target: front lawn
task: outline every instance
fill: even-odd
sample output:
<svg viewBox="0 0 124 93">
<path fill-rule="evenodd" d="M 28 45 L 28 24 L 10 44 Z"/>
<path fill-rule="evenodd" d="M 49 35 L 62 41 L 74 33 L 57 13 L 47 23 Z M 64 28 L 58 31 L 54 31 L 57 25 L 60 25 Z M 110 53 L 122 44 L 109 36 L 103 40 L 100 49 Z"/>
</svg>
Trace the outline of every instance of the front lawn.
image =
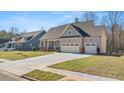
<svg viewBox="0 0 124 93">
<path fill-rule="evenodd" d="M 39 70 L 35 70 L 33 71 L 28 73 L 23 76 L 27 76 L 38 80 L 45 81 L 53 81 L 58 80 L 62 78 L 64 78 L 64 76 L 56 74 L 49 72 Z"/>
<path fill-rule="evenodd" d="M 93 57 L 83 58 L 77 59 L 60 63 L 50 66 L 49 67 L 57 68 L 62 69 L 73 71 L 75 71 L 85 73 L 96 75 L 101 76 L 108 77 L 116 79 L 124 80 L 124 56 L 120 57 L 103 56 L 91 56 Z"/>
<path fill-rule="evenodd" d="M 40 56 L 52 53 L 53 52 L 47 52 L 33 51 L 6 51 L 4 52 L 0 52 L 0 58 L 3 59 L 16 60 L 18 60 L 28 58 L 39 56 Z"/>
</svg>

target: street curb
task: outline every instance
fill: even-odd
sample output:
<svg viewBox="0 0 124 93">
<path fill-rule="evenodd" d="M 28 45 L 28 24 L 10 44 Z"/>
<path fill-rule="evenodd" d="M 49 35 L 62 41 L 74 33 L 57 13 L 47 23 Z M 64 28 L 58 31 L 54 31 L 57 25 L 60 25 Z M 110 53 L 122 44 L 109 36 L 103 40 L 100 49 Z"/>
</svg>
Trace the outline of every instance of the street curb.
<svg viewBox="0 0 124 93">
<path fill-rule="evenodd" d="M 28 76 L 24 76 L 24 75 L 20 77 L 27 79 L 31 81 L 40 81 L 38 80 Z"/>
</svg>

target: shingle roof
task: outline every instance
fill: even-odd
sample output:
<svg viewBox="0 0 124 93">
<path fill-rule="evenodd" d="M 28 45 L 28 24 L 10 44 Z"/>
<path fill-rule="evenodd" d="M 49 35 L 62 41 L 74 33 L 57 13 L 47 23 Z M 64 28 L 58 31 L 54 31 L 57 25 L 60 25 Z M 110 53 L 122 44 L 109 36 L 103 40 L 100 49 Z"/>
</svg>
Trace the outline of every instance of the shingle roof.
<svg viewBox="0 0 124 93">
<path fill-rule="evenodd" d="M 39 34 L 45 31 L 43 30 L 39 30 L 41 31 L 35 31 L 26 33 L 20 36 L 15 38 L 16 40 L 16 42 L 21 42 L 19 43 L 26 42 L 25 39 L 27 37 L 33 36 L 31 37 L 33 38 Z M 19 40 L 19 38 L 20 38 L 20 39 Z"/>
<path fill-rule="evenodd" d="M 88 36 L 88 35 L 93 36 L 102 36 L 103 32 L 104 30 L 105 32 L 105 27 L 103 26 L 95 26 L 93 22 L 91 21 L 86 21 L 84 22 L 80 22 L 70 23 L 74 26 L 72 27 L 76 27 L 74 28 L 78 30 L 76 31 L 79 31 L 79 33 L 85 36 L 85 35 Z M 48 31 L 43 37 L 40 38 L 42 39 L 55 39 L 59 38 L 60 34 L 64 31 L 65 27 L 69 25 L 67 24 L 63 25 L 61 25 L 59 26 L 53 27 L 49 30 Z"/>
<path fill-rule="evenodd" d="M 89 22 L 84 21 L 86 22 L 78 22 L 73 24 L 77 26 L 80 28 L 84 31 L 91 36 L 101 36 L 105 30 L 105 27 L 102 25 L 96 25 L 98 26 L 94 25 L 95 24 L 91 21 L 87 21 Z"/>
<path fill-rule="evenodd" d="M 44 33 L 46 34 L 42 36 L 41 39 L 55 39 L 59 38 L 60 34 L 61 34 L 67 25 L 63 25 L 59 26 L 53 27 L 46 33 Z"/>
</svg>

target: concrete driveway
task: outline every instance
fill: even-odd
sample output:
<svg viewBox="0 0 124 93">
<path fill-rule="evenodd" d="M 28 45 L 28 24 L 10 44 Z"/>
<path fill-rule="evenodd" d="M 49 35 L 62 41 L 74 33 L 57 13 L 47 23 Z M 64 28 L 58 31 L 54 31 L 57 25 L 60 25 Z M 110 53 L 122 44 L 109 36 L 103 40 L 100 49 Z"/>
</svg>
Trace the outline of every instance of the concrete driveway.
<svg viewBox="0 0 124 93">
<path fill-rule="evenodd" d="M 78 58 L 90 57 L 91 55 L 78 54 L 64 53 L 53 53 L 55 54 L 51 54 L 37 57 L 20 60 L 14 61 L 7 61 L 0 63 L 0 69 L 10 72 L 17 75 L 21 75 L 20 76 L 26 73 L 38 68 L 39 66 L 44 68 L 45 67 L 46 67 L 50 65 L 66 61 Z"/>
</svg>

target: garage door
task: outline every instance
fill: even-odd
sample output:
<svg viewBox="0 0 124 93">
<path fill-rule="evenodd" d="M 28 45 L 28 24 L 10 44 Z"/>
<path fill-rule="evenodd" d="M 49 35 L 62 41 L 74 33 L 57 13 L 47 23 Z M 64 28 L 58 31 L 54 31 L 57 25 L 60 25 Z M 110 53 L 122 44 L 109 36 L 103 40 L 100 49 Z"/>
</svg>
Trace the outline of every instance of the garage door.
<svg viewBox="0 0 124 93">
<path fill-rule="evenodd" d="M 73 43 L 65 43 L 61 44 L 61 52 L 66 52 L 75 53 L 79 53 L 80 52 L 79 48 L 79 44 Z"/>
<path fill-rule="evenodd" d="M 93 43 L 88 43 L 86 44 L 85 45 L 85 53 L 90 54 L 97 54 L 97 44 Z"/>
</svg>

